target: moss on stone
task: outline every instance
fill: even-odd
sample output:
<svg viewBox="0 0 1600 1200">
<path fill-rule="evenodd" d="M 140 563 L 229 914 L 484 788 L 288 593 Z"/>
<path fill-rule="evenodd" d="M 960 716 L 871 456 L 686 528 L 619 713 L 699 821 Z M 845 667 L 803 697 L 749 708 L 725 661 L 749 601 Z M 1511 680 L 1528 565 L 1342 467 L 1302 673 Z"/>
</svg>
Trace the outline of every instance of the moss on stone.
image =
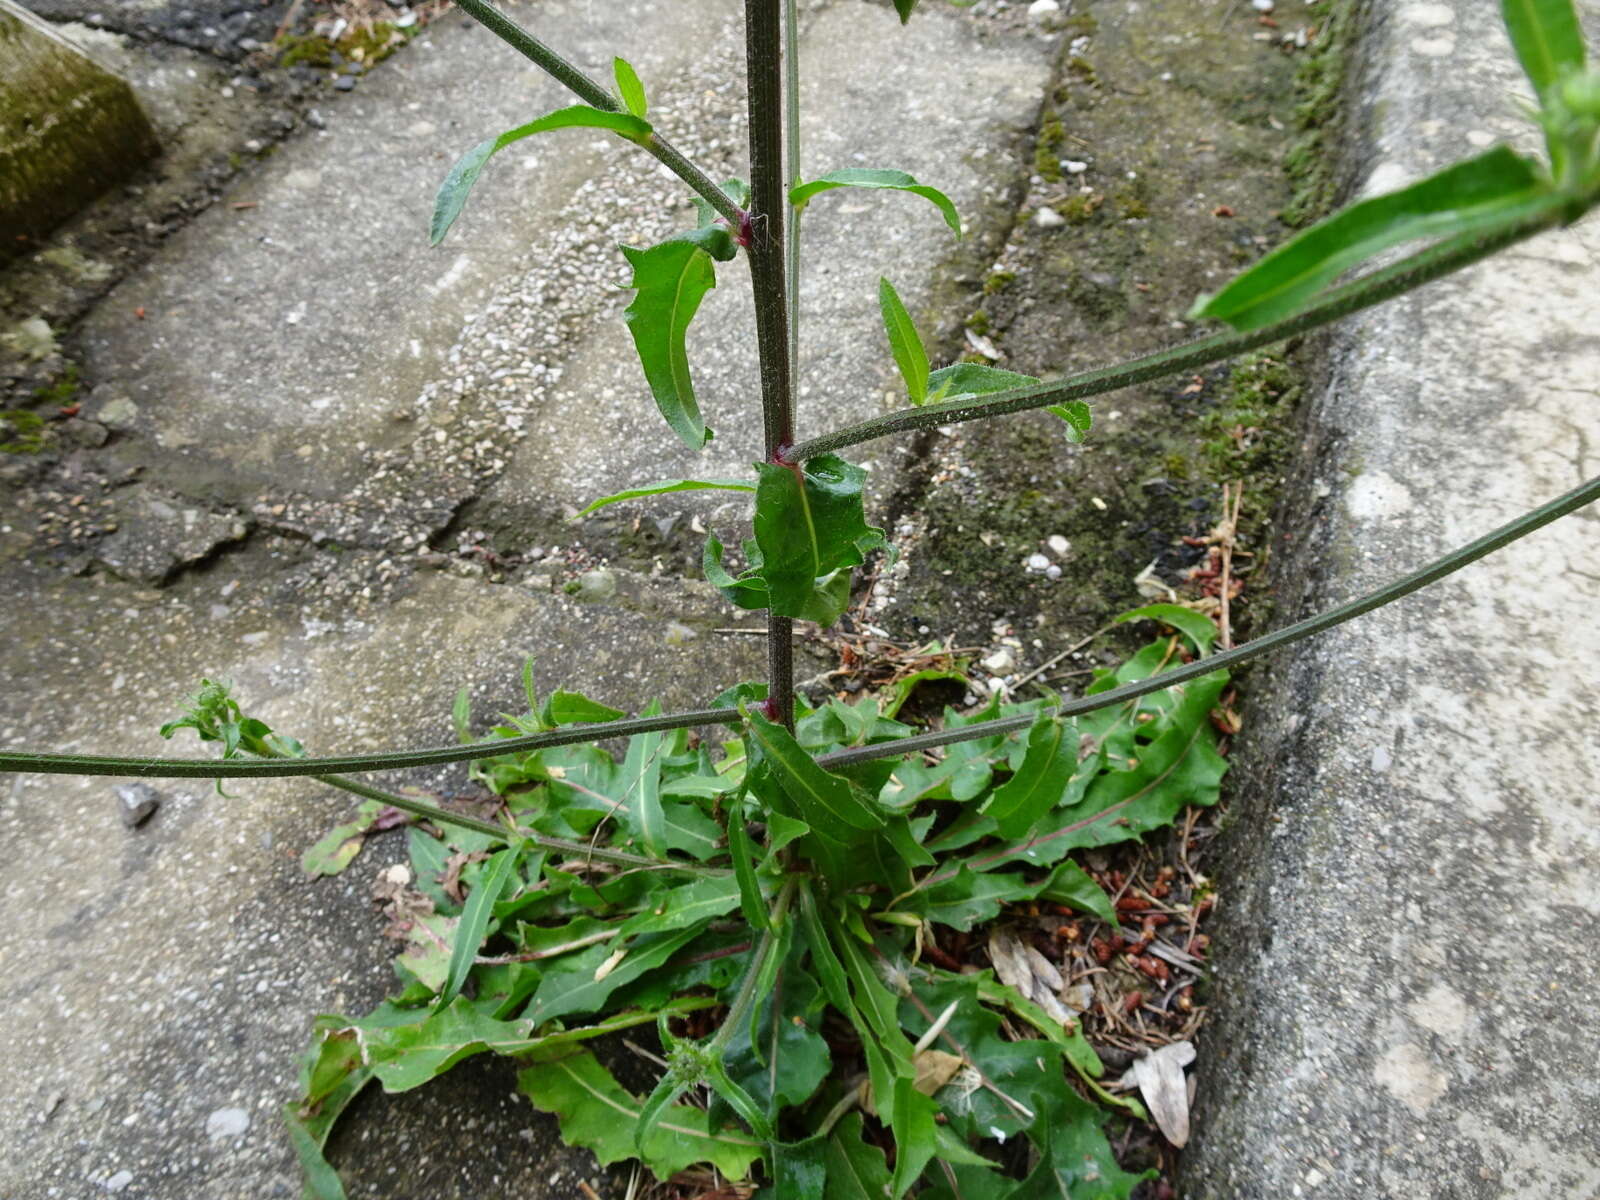
<svg viewBox="0 0 1600 1200">
<path fill-rule="evenodd" d="M 1302 226 L 1319 219 L 1334 208 L 1341 187 L 1336 149 L 1345 125 L 1342 97 L 1352 62 L 1357 0 L 1327 0 L 1325 16 L 1314 44 L 1302 58 L 1295 80 L 1294 139 L 1284 156 L 1283 165 L 1293 188 L 1291 199 L 1281 212 L 1281 219 L 1290 226 Z"/>
</svg>

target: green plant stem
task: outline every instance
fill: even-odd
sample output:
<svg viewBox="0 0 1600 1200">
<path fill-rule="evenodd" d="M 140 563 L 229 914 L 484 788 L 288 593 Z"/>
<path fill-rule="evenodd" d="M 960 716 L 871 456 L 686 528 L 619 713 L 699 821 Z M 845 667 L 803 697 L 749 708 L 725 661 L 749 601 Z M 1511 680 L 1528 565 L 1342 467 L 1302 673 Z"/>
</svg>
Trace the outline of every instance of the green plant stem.
<svg viewBox="0 0 1600 1200">
<path fill-rule="evenodd" d="M 758 1000 L 757 990 L 767 957 L 773 953 L 778 943 L 781 927 L 797 891 L 799 880 L 791 876 L 784 884 L 769 911 L 768 924 L 756 946 L 740 988 L 707 1049 L 719 1053 L 725 1049 L 734 1035 L 748 1023 L 751 1011 Z"/>
<path fill-rule="evenodd" d="M 485 0 L 458 0 L 457 6 L 593 107 L 612 112 L 624 111 L 618 101 L 600 84 Z M 706 200 L 737 229 L 744 215 L 715 182 L 657 133 L 638 143 Z"/>
<path fill-rule="evenodd" d="M 1553 194 L 1546 209 L 1502 229 L 1451 239 L 1333 290 L 1300 314 L 1255 331 L 1221 333 L 1116 365 L 1084 372 L 1068 378 L 978 397 L 962 398 L 901 410 L 800 443 L 785 456 L 792 463 L 896 433 L 989 418 L 1082 399 L 1210 364 L 1324 325 L 1397 296 L 1470 265 L 1531 236 L 1574 219 L 1571 199 Z"/>
<path fill-rule="evenodd" d="M 739 722 L 742 718 L 738 708 L 723 708 L 571 726 L 520 737 L 410 751 L 276 760 L 199 759 L 46 754 L 22 752 L 0 753 L 0 772 L 25 772 L 103 776 L 141 776 L 155 778 L 271 778 L 313 776 L 336 771 L 376 771 L 486 759 L 506 754 L 665 730 Z"/>
<path fill-rule="evenodd" d="M 746 27 L 751 201 L 749 257 L 754 295 L 766 456 L 770 461 L 783 461 L 795 435 L 789 326 L 784 264 L 784 222 L 786 207 L 782 150 L 784 127 L 780 69 L 782 31 L 781 0 L 746 0 Z M 793 698 L 792 619 L 773 614 L 768 621 L 768 694 L 775 721 L 793 730 Z"/>
<path fill-rule="evenodd" d="M 1104 708 L 1234 666 L 1363 615 L 1433 583 L 1562 516 L 1600 498 L 1600 476 L 1448 554 L 1425 567 L 1350 602 L 1256 639 L 1245 645 L 1185 664 L 1147 679 L 1063 703 L 1054 709 L 1055 716 L 1064 718 Z M 816 761 L 824 767 L 837 767 L 883 757 L 895 756 L 1028 728 L 1038 717 L 1032 713 L 820 755 Z"/>
<path fill-rule="evenodd" d="M 313 780 L 369 800 L 377 801 L 417 817 L 481 833 L 507 845 L 530 842 L 543 848 L 625 867 L 652 869 L 675 869 L 694 874 L 725 874 L 719 870 L 665 860 L 659 860 L 525 831 L 444 810 L 437 806 L 373 787 L 362 782 L 337 775 L 312 775 Z"/>
</svg>

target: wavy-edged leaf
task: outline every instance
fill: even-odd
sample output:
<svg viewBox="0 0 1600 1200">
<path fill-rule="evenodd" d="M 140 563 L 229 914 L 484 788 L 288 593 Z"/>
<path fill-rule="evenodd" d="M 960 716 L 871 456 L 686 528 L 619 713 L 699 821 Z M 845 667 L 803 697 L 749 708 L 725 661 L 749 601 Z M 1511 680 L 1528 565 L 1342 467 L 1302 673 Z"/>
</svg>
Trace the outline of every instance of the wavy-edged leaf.
<svg viewBox="0 0 1600 1200">
<path fill-rule="evenodd" d="M 921 184 L 911 175 L 900 170 L 865 168 L 844 168 L 796 185 L 789 191 L 789 201 L 795 208 L 802 208 L 817 195 L 836 188 L 848 187 L 897 190 L 924 197 L 938 208 L 946 223 L 959 238 L 961 234 L 961 222 L 954 205 L 946 195 L 934 187 Z"/>
<path fill-rule="evenodd" d="M 754 485 L 741 480 L 710 480 L 674 479 L 621 491 L 593 501 L 571 519 L 579 520 L 599 509 L 615 503 L 651 496 L 695 490 L 725 490 L 751 492 L 756 490 Z"/>
<path fill-rule="evenodd" d="M 1067 440 L 1075 444 L 1084 442 L 1092 426 L 1092 411 L 1086 403 L 1080 400 L 1074 400 L 1061 405 L 1051 405 L 1046 407 L 1046 411 L 1062 420 L 1067 427 Z"/>
<path fill-rule="evenodd" d="M 461 990 L 473 965 L 493 914 L 493 907 L 516 869 L 519 850 L 515 847 L 507 847 L 491 856 L 468 898 L 455 932 L 444 987 L 440 992 L 435 1006 L 441 1008 L 449 1004 Z"/>
<path fill-rule="evenodd" d="M 912 405 L 922 405 L 928 397 L 929 375 L 929 362 L 923 342 L 896 290 L 887 278 L 880 276 L 879 287 L 880 310 L 892 353 L 906 386 Z"/>
<path fill-rule="evenodd" d="M 1170 626 L 1184 635 L 1202 656 L 1210 653 L 1218 633 L 1216 625 L 1207 617 L 1193 609 L 1170 603 L 1158 603 L 1145 606 L 1119 614 L 1113 620 L 1113 624 L 1148 619 Z"/>
<path fill-rule="evenodd" d="M 723 556 L 726 550 L 714 531 L 708 531 L 702 558 L 702 568 L 707 580 L 738 608 L 749 610 L 757 610 L 769 607 L 770 597 L 766 583 L 759 576 L 759 560 L 755 561 L 737 578 L 724 567 Z"/>
<path fill-rule="evenodd" d="M 459 215 L 473 186 L 487 161 L 500 150 L 524 138 L 546 131 L 576 127 L 598 128 L 615 132 L 630 141 L 639 142 L 651 135 L 651 125 L 639 116 L 631 113 L 612 112 L 585 105 L 575 105 L 563 108 L 477 144 L 457 161 L 437 191 L 430 229 L 430 244 L 437 245 L 444 237 Z"/>
<path fill-rule="evenodd" d="M 1548 88 L 1566 73 L 1583 69 L 1586 58 L 1586 50 L 1581 29 L 1571 0 L 1501 0 L 1502 15 L 1515 52 L 1538 97 L 1542 99 Z"/>
<path fill-rule="evenodd" d="M 537 1062 L 518 1074 L 518 1088 L 542 1111 L 557 1115 L 565 1143 L 590 1149 L 603 1166 L 638 1155 L 659 1178 L 666 1178 L 698 1162 L 710 1162 L 729 1180 L 742 1179 L 762 1153 L 762 1143 L 739 1131 L 711 1129 L 706 1111 L 683 1105 L 667 1106 L 637 1147 L 633 1135 L 643 1107 L 590 1052 L 565 1053 Z"/>
<path fill-rule="evenodd" d="M 757 463 L 759 475 L 754 522 L 755 544 L 760 552 L 760 563 L 752 566 L 766 586 L 773 612 L 830 625 L 848 603 L 848 579 L 834 574 L 862 564 L 868 550 L 886 544 L 882 530 L 865 524 L 863 501 L 864 470 L 835 455 L 823 453 L 798 466 Z"/>
<path fill-rule="evenodd" d="M 1346 270 L 1393 246 L 1416 238 L 1473 233 L 1518 220 L 1556 202 L 1531 161 L 1502 146 L 1452 166 L 1403 190 L 1359 202 L 1309 229 L 1269 254 L 1213 295 L 1199 297 L 1188 316 L 1218 318 L 1239 330 L 1255 329 L 1292 315 Z"/>
<path fill-rule="evenodd" d="M 624 59 L 619 56 L 613 59 L 613 70 L 619 96 L 628 112 L 641 119 L 647 117 L 648 105 L 643 86 L 633 66 Z"/>
<path fill-rule="evenodd" d="M 708 226 L 670 238 L 649 248 L 621 247 L 633 271 L 630 285 L 637 293 L 623 313 L 655 402 L 670 427 L 690 449 L 700 450 L 712 435 L 702 419 L 693 388 L 686 347 L 687 331 L 705 295 L 716 283 L 713 261 L 728 261 L 737 251 L 726 227 Z"/>
</svg>

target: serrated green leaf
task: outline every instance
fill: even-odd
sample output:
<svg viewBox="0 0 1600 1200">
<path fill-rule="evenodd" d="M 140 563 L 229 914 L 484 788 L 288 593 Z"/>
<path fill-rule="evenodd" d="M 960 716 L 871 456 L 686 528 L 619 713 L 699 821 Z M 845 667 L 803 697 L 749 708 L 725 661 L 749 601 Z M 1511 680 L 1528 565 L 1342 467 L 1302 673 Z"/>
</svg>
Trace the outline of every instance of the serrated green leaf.
<svg viewBox="0 0 1600 1200">
<path fill-rule="evenodd" d="M 755 486 L 747 482 L 738 480 L 703 480 L 675 479 L 632 489 L 627 489 L 593 501 L 571 519 L 576 521 L 603 507 L 620 502 L 645 497 L 685 491 L 715 489 L 748 492 L 755 492 Z"/>
<path fill-rule="evenodd" d="M 1516 222 L 1557 201 L 1531 161 L 1502 146 L 1451 167 L 1400 191 L 1363 201 L 1310 228 L 1266 256 L 1214 295 L 1199 297 L 1188 315 L 1192 318 L 1219 318 L 1238 330 L 1253 330 L 1294 314 L 1346 270 L 1395 245 L 1422 237 L 1458 236 Z"/>
<path fill-rule="evenodd" d="M 845 844 L 858 840 L 860 833 L 881 830 L 885 820 L 871 799 L 844 777 L 831 774 L 817 764 L 785 728 L 770 721 L 757 712 L 748 711 L 751 742 L 759 746 L 764 759 L 771 767 L 777 780 L 809 826 Z"/>
<path fill-rule="evenodd" d="M 927 400 L 929 381 L 929 362 L 923 342 L 897 292 L 887 278 L 880 277 L 879 290 L 880 310 L 892 353 L 906 386 L 912 405 L 921 405 Z"/>
<path fill-rule="evenodd" d="M 1004 837 L 1017 838 L 1031 829 L 1039 818 L 1062 800 L 1077 765 L 1078 746 L 1069 726 L 1047 714 L 1041 714 L 1031 729 L 1025 758 L 1013 777 L 993 792 L 990 799 L 981 811 L 995 820 L 998 831 Z"/>
<path fill-rule="evenodd" d="M 1092 411 L 1084 401 L 1072 401 L 1065 404 L 1047 406 L 1046 411 L 1062 420 L 1067 425 L 1067 439 L 1073 443 L 1082 443 L 1092 427 Z"/>
<path fill-rule="evenodd" d="M 762 1153 L 762 1143 L 740 1132 L 710 1129 L 706 1111 L 682 1105 L 668 1107 L 638 1148 L 633 1134 L 642 1107 L 590 1053 L 579 1051 L 536 1063 L 518 1074 L 518 1087 L 540 1110 L 557 1115 L 565 1143 L 590 1149 L 603 1166 L 639 1155 L 657 1176 L 664 1179 L 696 1163 L 710 1162 L 729 1180 L 741 1180 Z"/>
<path fill-rule="evenodd" d="M 803 208 L 816 195 L 840 187 L 848 187 L 897 190 L 920 196 L 928 200 L 938 208 L 947 224 L 959 239 L 961 235 L 961 223 L 954 205 L 945 194 L 933 187 L 921 184 L 912 176 L 904 172 L 891 169 L 845 168 L 797 185 L 789 191 L 789 202 L 797 208 Z"/>
<path fill-rule="evenodd" d="M 1532 85 L 1536 96 L 1542 100 L 1547 90 L 1566 73 L 1582 70 L 1586 59 L 1586 49 L 1581 29 L 1571 0 L 1502 0 L 1502 15 L 1517 57 Z"/>
<path fill-rule="evenodd" d="M 1113 618 L 1113 623 L 1117 624 L 1140 620 L 1154 620 L 1176 629 L 1185 636 L 1202 656 L 1210 653 L 1218 632 L 1216 625 L 1207 617 L 1193 609 L 1170 603 L 1160 603 L 1143 606 L 1120 614 Z"/>
<path fill-rule="evenodd" d="M 650 248 L 621 247 L 633 271 L 630 285 L 637 293 L 623 313 L 654 399 L 666 422 L 690 449 L 700 450 L 711 436 L 702 418 L 694 392 L 686 348 L 687 331 L 705 294 L 717 284 L 712 260 L 727 261 L 737 252 L 726 228 L 709 226 L 667 239 Z"/>
<path fill-rule="evenodd" d="M 929 401 L 948 400 L 969 395 L 985 395 L 1028 386 L 1040 382 L 1038 378 L 982 364 L 961 362 L 934 370 L 928 377 Z"/>
<path fill-rule="evenodd" d="M 614 57 L 613 70 L 619 96 L 628 112 L 634 116 L 642 119 L 647 116 L 648 106 L 644 88 L 635 70 L 630 63 L 620 57 Z"/>
<path fill-rule="evenodd" d="M 436 1002 L 436 1007 L 442 1008 L 455 998 L 464 984 L 475 960 L 492 916 L 494 905 L 516 869 L 519 852 L 515 847 L 508 847 L 492 855 L 468 898 L 455 931 L 445 984 Z"/>
<path fill-rule="evenodd" d="M 536 120 L 479 143 L 457 161 L 437 192 L 430 230 L 430 244 L 437 245 L 444 237 L 459 215 L 483 167 L 492 156 L 505 147 L 534 134 L 563 128 L 582 127 L 605 129 L 617 133 L 629 141 L 640 142 L 651 134 L 651 125 L 632 113 L 611 112 L 585 105 L 575 105 L 557 110 Z"/>
<path fill-rule="evenodd" d="M 765 584 L 773 613 L 831 625 L 847 603 L 849 580 L 843 573 L 863 562 L 868 551 L 884 544 L 883 530 L 865 524 L 863 501 L 864 470 L 834 455 L 824 453 L 797 467 L 760 462 L 754 529 L 760 564 L 752 566 Z"/>
</svg>

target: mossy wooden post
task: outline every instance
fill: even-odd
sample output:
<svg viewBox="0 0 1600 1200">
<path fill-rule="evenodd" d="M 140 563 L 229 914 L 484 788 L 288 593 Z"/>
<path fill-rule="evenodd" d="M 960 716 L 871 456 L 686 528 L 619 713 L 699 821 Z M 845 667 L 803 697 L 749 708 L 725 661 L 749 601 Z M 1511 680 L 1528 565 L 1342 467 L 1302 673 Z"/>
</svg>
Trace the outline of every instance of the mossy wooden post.
<svg viewBox="0 0 1600 1200">
<path fill-rule="evenodd" d="M 160 151 L 156 137 L 129 84 L 11 0 L 0 0 L 0 231 L 0 263 L 12 257 L 109 188 L 124 179 Z"/>
</svg>

